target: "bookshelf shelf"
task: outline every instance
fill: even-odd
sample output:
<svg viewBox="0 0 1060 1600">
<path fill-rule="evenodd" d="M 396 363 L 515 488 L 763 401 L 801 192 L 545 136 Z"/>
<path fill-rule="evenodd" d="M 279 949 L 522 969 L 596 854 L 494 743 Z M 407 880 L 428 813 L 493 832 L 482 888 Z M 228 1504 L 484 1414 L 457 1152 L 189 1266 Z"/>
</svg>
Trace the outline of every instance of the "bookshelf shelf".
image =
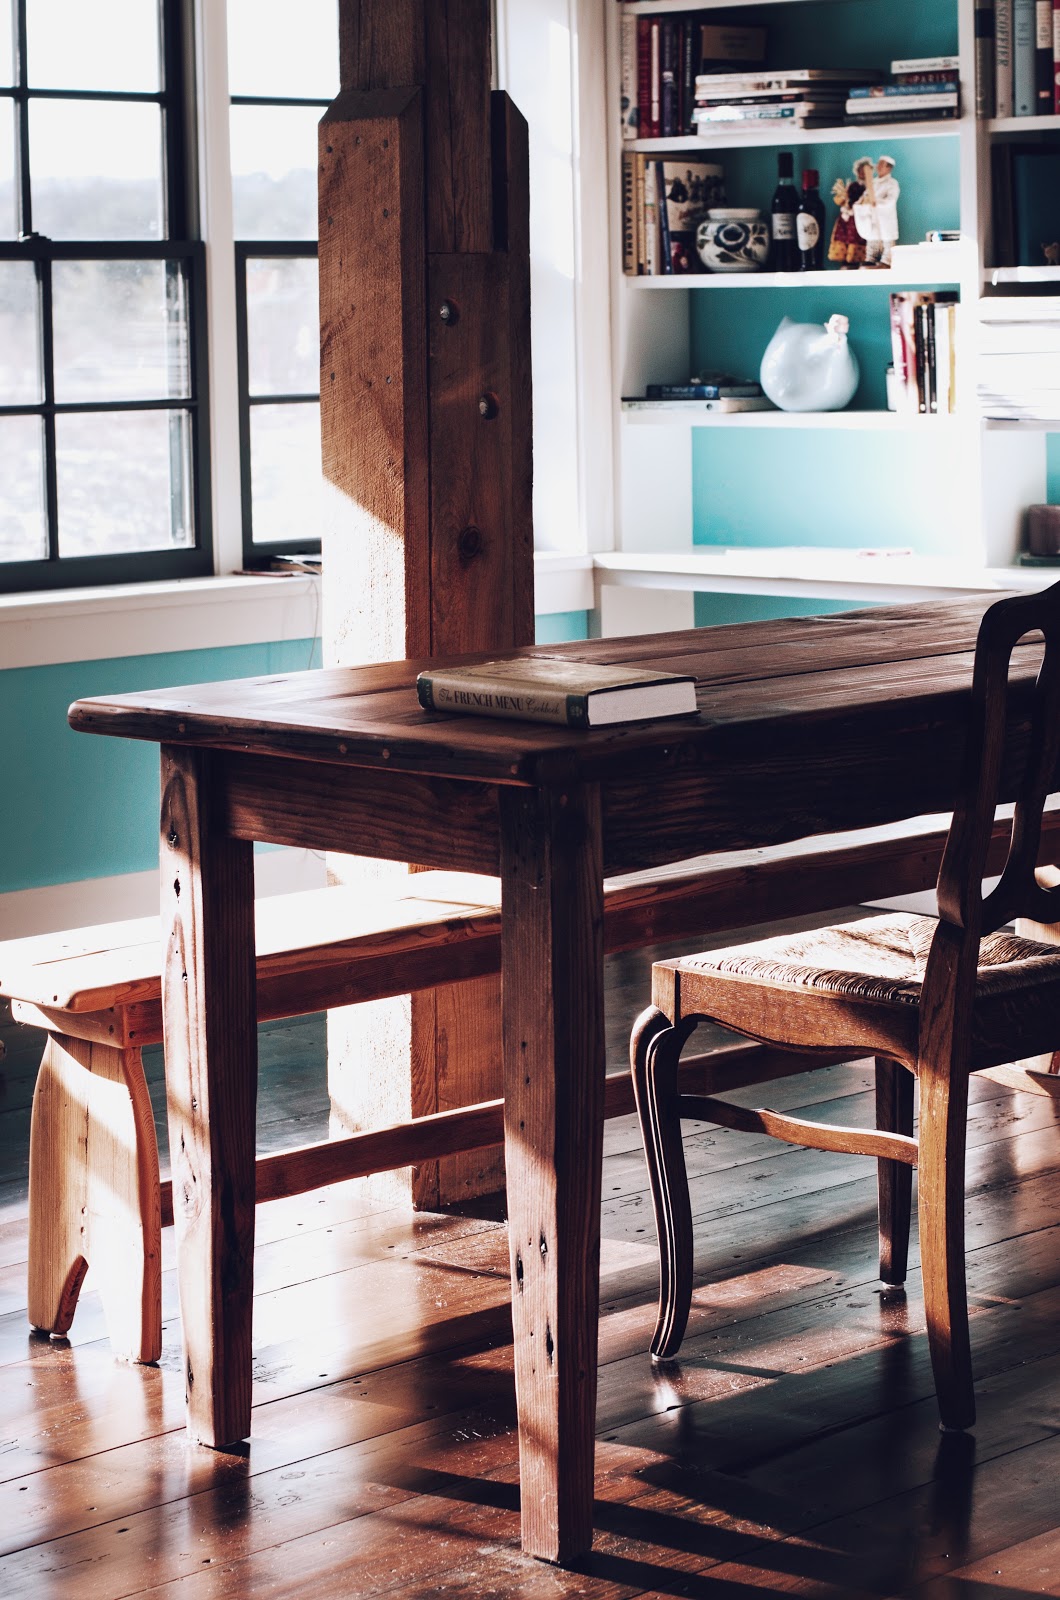
<svg viewBox="0 0 1060 1600">
<path fill-rule="evenodd" d="M 1060 284 L 1060 266 L 1041 265 L 1043 266 L 1019 266 L 995 268 L 990 271 L 987 278 L 988 283 L 993 287 L 1027 285 Z"/>
<path fill-rule="evenodd" d="M 1034 115 L 991 119 L 986 122 L 985 126 L 989 134 L 1017 134 L 1029 137 L 1041 132 L 1060 131 L 1060 115 Z"/>
<path fill-rule="evenodd" d="M 673 137 L 629 140 L 622 146 L 625 151 L 659 155 L 696 152 L 701 154 L 731 148 L 791 146 L 872 141 L 876 142 L 942 136 L 954 137 L 959 131 L 960 118 L 944 120 L 887 124 L 864 128 L 847 124 L 806 129 L 780 127 L 745 131 L 728 127 L 709 136 L 685 135 Z"/>
<path fill-rule="evenodd" d="M 593 557 L 594 579 L 598 589 L 603 586 L 756 595 L 784 595 L 796 598 L 885 603 L 1015 590 L 1034 591 L 1047 587 L 1056 577 L 1056 568 L 990 567 L 894 551 L 863 551 L 840 548 L 773 547 L 741 548 L 702 545 L 681 551 L 601 553 Z"/>
<path fill-rule="evenodd" d="M 738 273 L 704 273 L 644 276 L 625 275 L 625 282 L 636 291 L 666 289 L 722 290 L 739 289 L 786 289 L 794 291 L 815 287 L 897 289 L 916 286 L 953 284 L 958 282 L 959 273 L 911 273 L 880 270 L 831 268 L 818 271 L 790 273 L 754 272 Z"/>
<path fill-rule="evenodd" d="M 625 0 L 621 7 L 623 14 L 655 16 L 700 11 L 707 12 L 724 8 L 730 12 L 739 7 L 740 0 Z M 802 3 L 802 0 L 745 0 L 745 3 L 761 6 Z M 847 4 L 854 0 L 841 0 Z M 833 4 L 841 1 L 833 0 Z"/>
<path fill-rule="evenodd" d="M 842 431 L 934 434 L 954 431 L 966 420 L 958 414 L 916 416 L 887 411 L 853 410 L 826 412 L 787 412 L 783 411 L 709 412 L 694 409 L 692 402 L 687 413 L 670 408 L 648 409 L 642 401 L 632 408 L 622 403 L 622 423 L 628 427 L 669 427 L 678 429 L 701 428 L 799 429 L 804 430 L 836 429 Z"/>
</svg>

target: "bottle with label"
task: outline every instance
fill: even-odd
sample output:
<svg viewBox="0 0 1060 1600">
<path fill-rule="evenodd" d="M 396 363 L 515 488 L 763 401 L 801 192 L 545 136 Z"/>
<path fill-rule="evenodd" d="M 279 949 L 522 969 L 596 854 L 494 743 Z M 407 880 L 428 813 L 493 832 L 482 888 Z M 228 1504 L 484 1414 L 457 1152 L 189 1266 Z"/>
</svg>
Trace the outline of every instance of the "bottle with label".
<svg viewBox="0 0 1060 1600">
<path fill-rule="evenodd" d="M 801 271 L 819 270 L 823 267 L 824 253 L 824 207 L 818 191 L 819 175 L 816 169 L 804 169 L 802 176 L 802 194 L 796 217 L 796 235 Z"/>
<path fill-rule="evenodd" d="M 798 199 L 793 180 L 793 154 L 782 150 L 778 155 L 778 183 L 773 197 L 771 209 L 771 248 L 769 266 L 772 271 L 797 271 L 801 265 L 796 229 L 796 217 L 798 209 Z"/>
</svg>

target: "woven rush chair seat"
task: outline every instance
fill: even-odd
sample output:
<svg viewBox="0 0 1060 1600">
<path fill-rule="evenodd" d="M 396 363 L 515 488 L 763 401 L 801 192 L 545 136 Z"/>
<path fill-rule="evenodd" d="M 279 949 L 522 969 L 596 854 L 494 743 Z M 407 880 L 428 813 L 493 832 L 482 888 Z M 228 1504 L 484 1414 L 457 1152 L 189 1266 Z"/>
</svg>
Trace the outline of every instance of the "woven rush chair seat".
<svg viewBox="0 0 1060 1600">
<path fill-rule="evenodd" d="M 978 1071 L 1010 1086 L 1060 1098 L 1060 879 L 1054 868 L 1036 869 L 1045 800 L 1057 787 L 1060 752 L 1060 583 L 1039 594 L 1000 599 L 983 616 L 975 652 L 962 776 L 937 883 L 938 918 L 894 913 L 655 963 L 652 974 L 652 1004 L 637 1020 L 631 1041 L 631 1063 L 660 1247 L 660 1303 L 651 1351 L 656 1360 L 674 1356 L 684 1336 L 692 1294 L 692 1217 L 679 1122 L 688 1116 L 818 1149 L 864 1154 L 877 1160 L 881 1279 L 900 1286 L 907 1274 L 913 1167 L 918 1167 L 919 1240 L 928 1338 L 942 1427 L 967 1429 L 975 1417 L 965 1269 L 964 1178 L 969 1077 Z M 843 1127 L 735 1104 L 713 1093 L 709 1065 L 703 1073 L 704 1094 L 678 1092 L 680 1053 L 701 1019 L 721 1024 L 764 1044 L 806 1054 L 807 1069 L 849 1050 L 849 1058 L 876 1057 L 876 1127 Z M 986 855 L 1000 800 L 1015 797 L 1007 860 L 996 887 L 983 894 Z M 914 1087 L 919 1091 L 919 1128 L 914 1138 Z"/>
<path fill-rule="evenodd" d="M 656 964 L 662 997 L 682 1012 L 705 1015 L 738 1029 L 746 1011 L 751 986 L 758 1028 L 768 1021 L 770 1037 L 780 1043 L 791 1030 L 800 997 L 788 991 L 810 991 L 809 1007 L 817 996 L 828 996 L 844 1014 L 844 1041 L 862 1046 L 866 1053 L 898 1048 L 904 1056 L 915 1056 L 924 973 L 938 921 L 928 916 L 894 913 L 697 954 Z M 981 940 L 971 1026 L 972 1062 L 988 1067 L 1006 1059 L 1011 1043 L 1009 1008 L 1018 1005 L 1020 1036 L 1027 1054 L 1040 1054 L 1058 1043 L 1057 1017 L 1060 1004 L 1060 948 L 1000 930 Z"/>
</svg>

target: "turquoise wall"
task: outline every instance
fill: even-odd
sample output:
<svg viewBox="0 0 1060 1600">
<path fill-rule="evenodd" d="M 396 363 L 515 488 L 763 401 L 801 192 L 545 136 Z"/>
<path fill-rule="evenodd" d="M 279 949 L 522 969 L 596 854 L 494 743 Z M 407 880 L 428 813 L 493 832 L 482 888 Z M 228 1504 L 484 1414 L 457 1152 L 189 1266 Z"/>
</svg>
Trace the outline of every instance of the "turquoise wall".
<svg viewBox="0 0 1060 1600">
<path fill-rule="evenodd" d="M 317 643 L 309 639 L 285 642 L 6 670 L 0 673 L 0 747 L 4 748 L 6 781 L 0 787 L 0 892 L 145 870 L 158 864 L 158 749 L 153 744 L 73 733 L 66 722 L 68 704 L 80 697 L 303 669 L 320 663 Z"/>
<path fill-rule="evenodd" d="M 78 697 L 299 670 L 320 665 L 319 641 L 302 640 L 0 671 L 0 747 L 5 751 L 5 781 L 0 787 L 0 893 L 152 869 L 157 862 L 158 768 L 157 745 L 74 733 L 66 724 L 67 707 Z M 537 638 L 545 643 L 586 637 L 587 613 L 578 611 L 537 618 Z"/>
</svg>

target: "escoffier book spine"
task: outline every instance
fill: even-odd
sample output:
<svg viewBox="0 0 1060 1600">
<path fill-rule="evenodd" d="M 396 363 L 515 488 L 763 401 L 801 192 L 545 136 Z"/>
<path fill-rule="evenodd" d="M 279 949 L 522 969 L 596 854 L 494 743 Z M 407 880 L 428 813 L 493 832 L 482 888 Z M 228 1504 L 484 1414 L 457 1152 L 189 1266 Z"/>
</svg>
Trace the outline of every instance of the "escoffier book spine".
<svg viewBox="0 0 1060 1600">
<path fill-rule="evenodd" d="M 518 692 L 499 682 L 492 685 L 481 681 L 471 688 L 465 679 L 451 681 L 443 674 L 420 675 L 417 681 L 417 692 L 420 704 L 426 710 L 516 718 L 572 726 L 588 725 L 587 696 L 544 689 Z"/>
</svg>

